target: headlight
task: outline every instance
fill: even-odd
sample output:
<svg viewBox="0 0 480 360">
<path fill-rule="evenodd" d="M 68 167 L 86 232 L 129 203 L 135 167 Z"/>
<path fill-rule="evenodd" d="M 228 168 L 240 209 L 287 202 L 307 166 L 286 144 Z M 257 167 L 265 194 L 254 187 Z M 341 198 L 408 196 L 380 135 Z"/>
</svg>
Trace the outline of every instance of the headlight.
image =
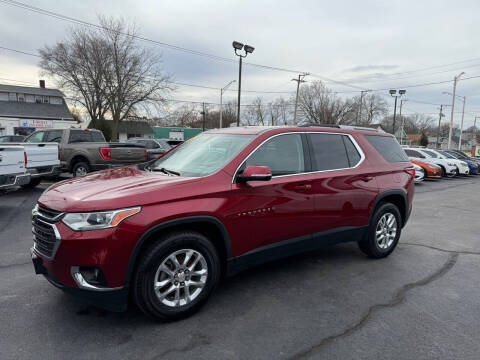
<svg viewBox="0 0 480 360">
<path fill-rule="evenodd" d="M 134 207 L 136 208 L 131 208 L 107 211 L 100 212 L 80 213 L 68 213 L 63 217 L 62 222 L 75 231 L 82 230 L 94 230 L 115 227 L 127 218 L 141 211 L 141 207 Z"/>
</svg>

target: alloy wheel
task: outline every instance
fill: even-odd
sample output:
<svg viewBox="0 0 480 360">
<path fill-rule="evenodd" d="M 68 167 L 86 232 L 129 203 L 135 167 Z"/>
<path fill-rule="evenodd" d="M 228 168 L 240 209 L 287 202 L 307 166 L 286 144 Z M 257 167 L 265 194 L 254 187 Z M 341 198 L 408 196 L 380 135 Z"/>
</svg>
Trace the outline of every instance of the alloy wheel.
<svg viewBox="0 0 480 360">
<path fill-rule="evenodd" d="M 178 307 L 187 305 L 193 301 L 199 296 L 206 284 L 208 275 L 208 265 L 203 255 L 198 251 L 191 249 L 183 249 L 174 252 L 165 258 L 158 268 L 155 275 L 153 285 L 155 293 L 158 299 L 163 304 L 170 307 Z"/>
<path fill-rule="evenodd" d="M 387 250 L 391 246 L 395 239 L 397 231 L 397 222 L 395 216 L 391 213 L 385 213 L 380 219 L 377 224 L 375 235 L 375 239 L 378 247 L 383 250 Z"/>
</svg>

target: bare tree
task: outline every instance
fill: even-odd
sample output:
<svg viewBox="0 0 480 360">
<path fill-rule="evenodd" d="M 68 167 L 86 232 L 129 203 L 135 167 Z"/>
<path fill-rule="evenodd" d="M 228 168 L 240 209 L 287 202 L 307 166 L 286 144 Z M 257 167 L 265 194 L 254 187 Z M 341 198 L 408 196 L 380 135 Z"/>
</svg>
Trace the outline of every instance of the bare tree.
<svg viewBox="0 0 480 360">
<path fill-rule="evenodd" d="M 123 20 L 99 17 L 101 30 L 82 27 L 73 28 L 66 40 L 51 47 L 46 47 L 39 52 L 42 58 L 40 65 L 44 72 L 58 80 L 60 87 L 69 90 L 73 93 L 74 100 L 85 106 L 92 120 L 103 119 L 107 113 L 112 117 L 111 138 L 114 142 L 118 140 L 118 129 L 120 122 L 129 117 L 138 115 L 139 110 L 147 110 L 164 102 L 164 95 L 170 89 L 168 77 L 163 74 L 161 66 L 161 55 L 140 46 L 135 39 L 137 32 L 134 25 L 129 25 Z"/>
<path fill-rule="evenodd" d="M 386 101 L 380 96 L 376 94 L 370 94 L 364 97 L 364 103 L 362 109 L 361 125 L 371 124 L 375 120 L 384 116 L 388 113 L 388 105 Z"/>
<path fill-rule="evenodd" d="M 258 97 L 253 100 L 251 105 L 248 108 L 246 112 L 246 119 L 248 125 L 267 125 L 267 108 L 263 102 L 263 99 L 260 97 Z"/>
<path fill-rule="evenodd" d="M 308 122 L 318 124 L 333 124 L 342 123 L 347 120 L 347 113 L 351 111 L 352 103 L 343 101 L 339 98 L 320 81 L 315 81 L 312 83 L 301 87 L 299 94 L 299 98 L 298 107 L 303 116 Z"/>
</svg>

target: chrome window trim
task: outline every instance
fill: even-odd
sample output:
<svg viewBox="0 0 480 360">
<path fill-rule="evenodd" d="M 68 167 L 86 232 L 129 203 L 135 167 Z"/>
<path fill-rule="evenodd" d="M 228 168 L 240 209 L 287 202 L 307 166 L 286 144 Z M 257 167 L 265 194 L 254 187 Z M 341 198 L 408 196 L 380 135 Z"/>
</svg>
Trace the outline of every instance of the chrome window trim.
<svg viewBox="0 0 480 360">
<path fill-rule="evenodd" d="M 314 131 L 304 131 L 300 132 L 288 132 L 272 135 L 274 136 L 269 137 L 263 141 L 253 150 L 249 153 L 236 169 L 233 176 L 232 180 L 232 184 L 234 183 L 239 170 L 242 166 L 255 151 L 266 142 L 278 136 L 286 135 L 305 134 L 326 134 L 347 136 L 352 142 L 354 146 L 359 153 L 361 158 L 355 166 L 346 168 L 342 168 L 325 170 L 321 170 L 306 172 L 297 173 L 293 174 L 281 175 L 272 176 L 272 178 L 278 178 L 294 176 L 309 174 L 313 174 L 326 172 L 346 170 L 354 169 L 361 165 L 365 159 L 365 155 L 363 151 L 352 135 L 347 133 L 336 132 Z"/>
</svg>

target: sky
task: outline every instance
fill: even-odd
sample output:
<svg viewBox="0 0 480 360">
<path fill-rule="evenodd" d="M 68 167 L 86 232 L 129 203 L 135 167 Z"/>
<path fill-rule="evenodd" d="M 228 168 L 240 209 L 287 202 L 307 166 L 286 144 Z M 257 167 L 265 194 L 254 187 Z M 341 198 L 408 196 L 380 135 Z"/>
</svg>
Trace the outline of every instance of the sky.
<svg viewBox="0 0 480 360">
<path fill-rule="evenodd" d="M 242 76 L 242 90 L 278 92 L 283 94 L 242 92 L 242 104 L 249 104 L 260 94 L 267 102 L 281 95 L 288 99 L 295 90 L 297 84 L 291 79 L 297 77 L 299 72 L 309 72 L 306 81 L 324 80 L 327 86 L 343 97 L 358 95 L 361 90 L 373 90 L 387 100 L 393 114 L 393 100 L 387 90 L 406 88 L 402 112 L 406 114 L 421 113 L 438 119 L 439 104 L 451 104 L 451 96 L 442 92 L 453 92 L 453 77 L 464 71 L 457 87 L 457 95 L 466 96 L 464 128 L 473 125 L 475 115 L 480 116 L 480 52 L 477 46 L 480 33 L 478 19 L 480 4 L 479 0 L 435 1 L 378 1 L 270 0 L 214 1 L 208 0 L 184 1 L 147 0 L 141 1 L 101 0 L 64 1 L 44 0 L 17 0 L 20 2 L 81 20 L 96 23 L 98 15 L 121 17 L 136 24 L 142 36 L 157 41 L 233 60 L 223 61 L 171 49 L 167 47 L 146 44 L 152 51 L 162 53 L 164 70 L 176 82 L 220 88 L 233 80 L 238 80 L 238 60 L 230 43 L 235 40 L 255 47 L 255 51 L 245 59 Z M 0 46 L 33 53 L 44 46 L 63 40 L 73 24 L 69 22 L 29 11 L 9 4 L 10 0 L 0 0 Z M 0 83 L 24 85 L 37 84 L 42 76 L 38 67 L 38 58 L 0 49 Z M 179 85 L 169 97 L 174 99 L 220 103 L 220 91 Z M 461 123 L 462 100 L 458 99 L 455 104 L 454 123 Z M 224 102 L 236 99 L 236 82 L 224 95 Z M 259 64 L 289 70 L 281 71 L 256 67 L 247 63 Z M 444 121 L 450 120 L 450 108 L 446 107 Z M 53 86 L 52 80 L 47 78 L 47 86 Z M 442 84 L 423 85 L 438 82 Z"/>
</svg>

